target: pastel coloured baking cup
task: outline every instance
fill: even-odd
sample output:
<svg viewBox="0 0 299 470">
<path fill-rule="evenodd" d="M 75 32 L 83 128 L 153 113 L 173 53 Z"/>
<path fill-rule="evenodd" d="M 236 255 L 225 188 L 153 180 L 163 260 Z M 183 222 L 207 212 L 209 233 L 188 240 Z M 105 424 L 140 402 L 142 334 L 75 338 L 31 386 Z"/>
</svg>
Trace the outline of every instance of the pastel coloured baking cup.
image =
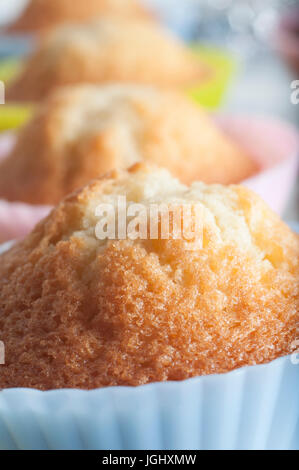
<svg viewBox="0 0 299 470">
<path fill-rule="evenodd" d="M 208 109 L 214 110 L 221 106 L 227 91 L 237 70 L 237 63 L 233 55 L 219 48 L 198 44 L 193 44 L 191 48 L 193 52 L 202 64 L 206 65 L 210 73 L 206 80 L 199 84 L 189 88 L 187 93 L 195 102 Z"/>
<path fill-rule="evenodd" d="M 49 206 L 33 206 L 23 203 L 11 203 L 0 199 L 0 243 L 13 239 L 21 239 L 27 235 L 41 219 L 47 216 L 51 209 Z"/>
<path fill-rule="evenodd" d="M 283 215 L 283 213 L 296 182 L 298 167 L 299 145 L 299 135 L 297 130 L 292 126 L 274 118 L 258 116 L 230 115 L 223 115 L 216 118 L 218 125 L 254 159 L 257 164 L 259 171 L 252 177 L 243 181 L 242 184 L 259 194 L 266 203 L 279 215 Z"/>
<path fill-rule="evenodd" d="M 33 109 L 34 109 L 33 105 L 4 104 L 6 105 L 1 105 L 0 110 L 0 132 L 15 129 L 17 129 L 26 123 L 31 117 L 33 113 Z"/>
</svg>

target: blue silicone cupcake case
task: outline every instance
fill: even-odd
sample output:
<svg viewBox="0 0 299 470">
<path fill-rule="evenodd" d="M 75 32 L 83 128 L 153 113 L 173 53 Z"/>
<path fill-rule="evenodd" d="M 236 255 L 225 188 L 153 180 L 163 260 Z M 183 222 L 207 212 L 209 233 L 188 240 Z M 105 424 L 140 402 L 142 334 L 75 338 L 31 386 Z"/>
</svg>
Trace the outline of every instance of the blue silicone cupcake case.
<svg viewBox="0 0 299 470">
<path fill-rule="evenodd" d="M 44 392 L 25 389 L 3 390 L 0 395 L 0 449 L 68 449 L 141 450 L 218 449 L 287 449 L 299 450 L 299 359 L 288 356 L 264 365 L 243 368 L 227 374 L 195 378 L 181 382 L 156 383 L 135 388 L 116 387 L 91 391 L 63 390 Z"/>
</svg>

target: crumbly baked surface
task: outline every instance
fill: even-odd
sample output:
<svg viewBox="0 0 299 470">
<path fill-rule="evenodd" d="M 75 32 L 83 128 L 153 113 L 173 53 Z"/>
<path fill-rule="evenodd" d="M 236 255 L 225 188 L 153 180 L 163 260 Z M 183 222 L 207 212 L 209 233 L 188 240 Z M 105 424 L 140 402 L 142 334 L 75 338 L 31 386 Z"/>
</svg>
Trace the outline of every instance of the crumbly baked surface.
<svg viewBox="0 0 299 470">
<path fill-rule="evenodd" d="M 56 87 L 65 85 L 83 83 L 105 83 L 114 81 L 153 84 L 165 87 L 173 87 L 186 86 L 200 82 L 211 73 L 180 40 L 153 22 L 134 19 L 118 18 L 106 16 L 100 19 L 85 24 L 64 26 L 56 29 L 46 36 L 36 52 L 29 58 L 20 74 L 7 90 L 6 96 L 7 100 L 26 101 L 36 101 L 43 98 Z"/>
<path fill-rule="evenodd" d="M 21 16 L 9 27 L 9 31 L 16 32 L 28 32 L 45 31 L 63 23 L 74 22 L 82 22 L 104 14 L 109 14 L 124 17 L 129 16 L 146 18 L 149 15 L 137 0 L 74 0 L 30 0 L 29 4 Z"/>
<path fill-rule="evenodd" d="M 6 364 L 0 367 L 0 387 L 34 387 L 41 389 L 76 387 L 87 389 L 112 385 L 139 385 L 154 381 L 179 380 L 204 374 L 223 373 L 241 366 L 264 363 L 291 352 L 298 337 L 299 315 L 299 239 L 255 194 L 240 186 L 225 187 L 195 183 L 189 188 L 176 181 L 164 170 L 154 170 L 138 165 L 129 171 L 113 172 L 67 198 L 25 240 L 0 257 L 0 339 L 5 342 Z M 94 210 L 100 202 L 115 202 L 117 195 L 126 195 L 128 203 L 137 202 L 147 206 L 153 202 L 201 204 L 202 208 L 203 246 L 188 252 L 182 240 L 97 240 L 94 229 L 97 221 Z"/>
<path fill-rule="evenodd" d="M 232 141 L 222 133 L 204 112 L 186 98 L 173 92 L 161 91 L 150 87 L 133 85 L 107 85 L 102 87 L 90 86 L 67 87 L 53 94 L 41 108 L 33 120 L 21 133 L 11 155 L 0 166 L 0 197 L 13 201 L 23 201 L 35 204 L 50 204 L 57 203 L 67 194 L 113 168 L 126 168 L 139 161 L 156 164 L 167 168 L 185 183 L 197 180 L 216 183 L 238 183 L 257 171 L 255 163 Z"/>
</svg>

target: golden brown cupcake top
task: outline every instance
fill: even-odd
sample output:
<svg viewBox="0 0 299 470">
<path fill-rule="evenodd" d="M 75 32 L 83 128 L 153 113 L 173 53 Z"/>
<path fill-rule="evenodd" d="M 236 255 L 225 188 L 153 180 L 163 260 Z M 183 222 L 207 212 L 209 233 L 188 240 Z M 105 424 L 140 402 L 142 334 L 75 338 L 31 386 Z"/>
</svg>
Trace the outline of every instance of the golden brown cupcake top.
<svg viewBox="0 0 299 470">
<path fill-rule="evenodd" d="M 241 366 L 264 363 L 291 352 L 298 337 L 299 313 L 299 239 L 255 194 L 240 186 L 226 187 L 195 182 L 190 188 L 182 185 L 164 170 L 154 170 L 139 165 L 128 171 L 113 172 L 67 198 L 25 240 L 0 257 L 0 339 L 5 342 L 6 364 L 1 366 L 0 387 L 32 387 L 47 389 L 66 387 L 93 388 L 111 385 L 138 385 L 155 381 L 179 380 L 200 375 L 226 372 Z M 201 207 L 202 244 L 189 250 L 185 240 L 175 238 L 98 240 L 95 230 L 98 219 L 95 210 L 101 203 L 110 204 L 117 209 L 118 196 L 126 196 L 128 210 L 135 202 L 149 209 L 153 203 L 171 205 L 197 204 Z"/>
<path fill-rule="evenodd" d="M 186 98 L 173 92 L 161 91 L 147 86 L 127 85 L 108 85 L 104 86 L 81 86 L 62 89 L 53 94 L 41 107 L 34 118 L 21 133 L 11 154 L 0 166 L 0 197 L 13 201 L 21 201 L 37 204 L 53 204 L 58 202 L 67 194 L 113 168 L 127 168 L 140 160 L 165 167 L 186 183 L 199 179 L 205 182 L 234 183 L 239 182 L 252 174 L 256 169 L 255 164 L 237 145 L 222 133 L 205 113 Z"/>
<path fill-rule="evenodd" d="M 149 15 L 137 0 L 59 0 L 30 0 L 28 5 L 22 14 L 8 29 L 13 32 L 34 32 L 45 31 L 63 23 L 76 22 L 82 22 L 104 14 L 109 14 L 124 17 L 142 17 L 146 18 Z"/>
<path fill-rule="evenodd" d="M 169 87 L 187 86 L 198 82 L 209 73 L 204 65 L 190 51 L 183 43 L 158 25 L 152 22 L 133 19 L 122 19 L 108 16 L 86 24 L 61 27 L 49 33 L 33 56 L 25 63 L 23 70 L 7 91 L 7 100 L 36 101 L 42 99 L 57 86 L 82 83 L 100 83 L 113 81 L 143 83 Z"/>
</svg>

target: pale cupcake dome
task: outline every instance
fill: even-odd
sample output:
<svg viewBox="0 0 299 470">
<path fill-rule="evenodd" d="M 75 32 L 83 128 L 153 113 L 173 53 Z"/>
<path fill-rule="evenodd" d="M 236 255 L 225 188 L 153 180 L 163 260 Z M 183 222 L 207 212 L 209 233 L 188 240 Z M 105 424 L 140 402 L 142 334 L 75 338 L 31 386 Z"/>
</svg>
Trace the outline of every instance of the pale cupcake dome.
<svg viewBox="0 0 299 470">
<path fill-rule="evenodd" d="M 113 84 L 104 86 L 86 86 L 68 87 L 58 90 L 41 106 L 33 120 L 21 131 L 16 144 L 11 153 L 0 165 L 0 197 L 10 201 L 21 201 L 34 204 L 53 204 L 59 202 L 65 195 L 106 172 L 115 168 L 127 168 L 137 162 L 142 161 L 168 168 L 174 175 L 186 183 L 196 180 L 201 180 L 208 183 L 237 183 L 247 178 L 257 171 L 257 165 L 249 158 L 245 152 L 219 129 L 208 115 L 183 95 L 146 86 Z"/>
<path fill-rule="evenodd" d="M 65 388 L 82 388 L 89 389 L 113 385 L 139 385 L 151 382 L 186 379 L 195 376 L 227 372 L 242 366 L 266 363 L 295 350 L 299 317 L 299 239 L 255 194 L 240 186 L 225 186 L 196 183 L 189 187 L 183 185 L 166 171 L 138 165 L 128 171 L 114 171 L 67 198 L 23 241 L 1 256 L 0 273 L 0 336 L 5 338 L 6 364 L 1 368 L 0 387 L 30 387 L 42 389 Z M 133 203 L 141 204 L 148 209 L 152 203 L 200 206 L 203 245 L 189 250 L 186 240 L 170 238 L 98 240 L 95 235 L 96 218 L 94 209 L 101 203 L 116 205 L 118 196 L 126 196 L 128 207 Z"/>
<path fill-rule="evenodd" d="M 115 81 L 153 84 L 165 87 L 194 85 L 207 78 L 211 73 L 180 40 L 153 22 L 133 19 L 122 19 L 109 16 L 102 19 L 79 25 L 72 25 L 59 28 L 50 33 L 44 39 L 36 52 L 29 58 L 20 74 L 7 90 L 7 100 L 35 101 L 42 99 L 57 86 L 82 83 L 101 83 Z"/>
<path fill-rule="evenodd" d="M 28 6 L 17 20 L 9 27 L 9 31 L 16 32 L 34 32 L 45 31 L 64 23 L 69 23 L 86 21 L 105 14 L 109 14 L 124 17 L 136 17 L 145 18 L 149 17 L 149 13 L 145 9 L 138 0 L 74 0 L 30 0 Z"/>
</svg>

